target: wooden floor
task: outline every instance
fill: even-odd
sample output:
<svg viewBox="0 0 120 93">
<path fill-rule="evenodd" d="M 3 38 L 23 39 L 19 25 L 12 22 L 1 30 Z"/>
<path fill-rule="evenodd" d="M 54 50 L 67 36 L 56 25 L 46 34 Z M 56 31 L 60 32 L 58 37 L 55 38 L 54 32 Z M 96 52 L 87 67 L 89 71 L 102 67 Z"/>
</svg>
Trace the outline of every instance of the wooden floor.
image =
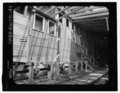
<svg viewBox="0 0 120 93">
<path fill-rule="evenodd" d="M 106 69 L 101 71 L 92 72 L 82 77 L 79 77 L 75 79 L 69 80 L 65 82 L 66 81 L 59 83 L 62 84 L 74 84 L 72 85 L 77 84 L 83 85 L 92 84 L 96 84 L 94 85 L 100 84 L 100 83 L 97 82 L 104 81 L 102 82 L 101 83 L 101 84 L 104 83 L 107 79 L 108 81 L 108 77 L 105 77 L 105 75 L 106 75 L 108 71 Z"/>
<path fill-rule="evenodd" d="M 34 80 L 32 84 L 41 85 L 39 84 L 44 84 L 46 85 L 51 84 L 55 84 L 60 85 L 58 84 L 63 85 L 61 84 L 66 85 L 66 84 L 75 85 L 75 84 L 82 85 L 93 84 L 97 85 L 104 84 L 106 83 L 107 80 L 108 82 L 108 73 L 107 75 L 108 71 L 109 70 L 105 69 L 104 70 L 92 72 L 88 72 L 82 71 L 83 72 L 74 73 L 70 75 L 62 75 L 59 77 L 53 80 L 49 80 L 44 77 L 42 78 L 44 79 L 40 79 Z M 18 81 L 15 83 L 20 84 L 29 84 L 28 81 L 29 80 L 21 80 L 23 81 Z"/>
</svg>

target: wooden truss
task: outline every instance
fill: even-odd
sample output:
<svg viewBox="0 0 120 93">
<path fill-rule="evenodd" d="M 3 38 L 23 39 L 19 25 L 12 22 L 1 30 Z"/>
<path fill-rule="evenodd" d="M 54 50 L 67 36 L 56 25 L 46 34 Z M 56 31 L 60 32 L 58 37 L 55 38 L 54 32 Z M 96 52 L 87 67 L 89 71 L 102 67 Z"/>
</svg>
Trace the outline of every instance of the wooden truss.
<svg viewBox="0 0 120 93">
<path fill-rule="evenodd" d="M 66 17 L 64 18 L 72 19 L 72 21 L 75 21 L 80 20 L 85 18 L 94 17 L 96 16 L 97 17 L 106 15 L 104 16 L 108 16 L 109 14 L 109 12 L 107 8 L 106 7 L 102 7 L 96 6 L 97 7 L 93 6 L 88 6 L 90 7 L 86 6 L 88 7 L 82 6 L 41 6 L 37 7 L 37 9 L 38 11 L 43 13 L 52 18 L 55 19 L 55 16 L 61 14 L 62 12 L 62 16 L 57 19 L 57 21 L 58 21 L 63 18 Z"/>
</svg>

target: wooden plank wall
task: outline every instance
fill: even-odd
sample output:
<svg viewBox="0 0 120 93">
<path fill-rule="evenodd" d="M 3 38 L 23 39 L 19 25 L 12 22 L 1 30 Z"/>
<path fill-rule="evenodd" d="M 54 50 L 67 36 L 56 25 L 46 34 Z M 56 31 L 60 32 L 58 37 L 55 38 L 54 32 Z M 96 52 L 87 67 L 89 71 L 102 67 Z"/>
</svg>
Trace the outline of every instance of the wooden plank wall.
<svg viewBox="0 0 120 93">
<path fill-rule="evenodd" d="M 34 29 L 32 31 L 30 34 L 29 38 L 30 46 L 27 41 L 22 57 L 20 61 L 25 62 L 27 61 L 27 55 L 29 51 L 29 55 L 30 56 L 31 56 L 34 61 L 35 62 L 44 62 L 42 63 L 50 62 L 56 57 L 57 53 L 57 36 L 53 36 L 49 35 L 47 26 L 48 26 L 48 19 L 45 18 L 44 32 L 41 32 Z M 72 29 L 72 22 L 69 21 L 69 27 L 66 26 L 66 18 L 61 19 L 63 20 L 62 24 L 60 25 L 61 27 L 60 47 L 60 62 L 72 62 L 79 61 L 80 59 L 77 54 L 78 52 L 80 53 L 84 53 L 84 50 L 86 47 L 87 46 L 81 43 L 84 42 L 84 41 L 86 37 L 77 34 L 75 30 L 74 32 Z M 15 12 L 14 13 L 14 25 L 13 30 L 14 28 L 13 41 L 13 54 L 14 56 L 17 55 L 19 49 L 21 44 L 20 39 L 23 35 L 26 29 L 27 24 L 29 19 L 27 18 L 29 17 L 24 17 L 24 16 L 19 14 Z M 76 39 L 77 40 L 73 41 L 73 35 L 75 35 Z M 17 60 L 15 56 L 13 59 L 15 61 Z M 30 28 L 28 28 L 27 30 L 28 32 Z M 28 44 L 29 46 L 29 50 L 28 49 Z M 38 58 L 40 58 L 39 61 L 38 60 Z M 82 32 L 84 31 L 79 30 Z M 41 53 L 40 54 L 40 55 L 37 54 Z"/>
<path fill-rule="evenodd" d="M 83 42 L 84 42 L 84 41 L 83 36 L 79 35 L 76 30 L 74 31 L 73 32 L 72 26 L 72 22 L 69 21 L 69 27 L 66 26 L 66 19 L 64 18 L 61 20 L 63 21 L 61 25 L 62 30 L 61 31 L 61 36 L 62 34 L 61 38 L 60 49 L 61 55 L 60 56 L 60 60 L 62 63 L 69 62 L 73 62 L 81 60 L 80 59 L 80 57 L 76 54 L 79 53 L 84 53 L 84 49 L 86 49 L 86 46 L 85 48 L 84 43 L 83 44 L 83 46 L 81 42 Z M 76 39 L 74 42 L 73 39 L 73 34 L 76 38 Z M 79 30 L 82 32 L 84 31 Z"/>
<path fill-rule="evenodd" d="M 33 61 L 36 62 L 37 62 L 38 57 L 39 57 L 40 57 L 40 61 L 38 62 L 50 62 L 54 59 L 57 54 L 57 40 L 56 36 L 53 36 L 49 35 L 47 25 L 48 25 L 47 22 L 48 24 L 48 19 L 45 19 L 44 32 L 41 32 L 34 29 L 32 31 L 30 34 L 29 38 L 29 43 L 27 40 L 27 42 L 20 60 L 22 62 L 26 62 L 27 60 L 27 56 L 29 51 L 29 57 L 30 56 L 32 56 Z M 25 30 L 26 31 L 29 31 L 30 29 L 30 27 L 29 27 L 26 29 L 27 24 L 29 20 L 27 16 L 26 18 L 25 16 L 20 14 L 16 12 L 14 12 L 14 24 L 13 31 L 14 29 L 13 38 L 13 61 L 17 61 L 17 58 L 18 52 L 20 48 L 21 43 L 20 40 L 24 35 Z M 38 56 L 38 54 L 40 51 L 40 55 Z M 29 49 L 28 51 L 28 47 L 28 46 L 29 45 Z M 46 33 L 48 34 L 45 34 Z"/>
<path fill-rule="evenodd" d="M 18 61 L 17 55 L 18 57 L 18 52 L 20 48 L 21 43 L 20 40 L 20 38 L 21 40 L 24 35 L 24 32 L 27 31 L 31 30 L 30 29 L 29 26 L 27 29 L 26 27 L 28 23 L 29 20 L 28 17 L 25 16 L 14 11 L 13 14 L 13 19 L 14 17 L 13 21 L 13 25 L 14 23 L 13 28 L 13 61 Z M 24 62 L 28 61 L 27 60 L 27 55 L 28 49 L 27 51 L 28 47 L 27 49 L 28 45 L 28 42 L 26 42 L 26 45 L 24 49 L 23 53 L 21 57 L 22 57 L 19 61 Z"/>
<path fill-rule="evenodd" d="M 29 52 L 32 51 L 33 51 L 32 54 L 29 55 L 33 57 L 31 58 L 35 61 L 33 62 L 44 62 L 42 63 L 50 62 L 54 59 L 57 54 L 57 40 L 55 36 L 53 36 L 49 35 L 48 30 L 48 21 L 50 20 L 46 19 L 45 20 L 44 31 L 42 32 L 38 31 L 34 29 L 33 30 L 31 33 L 30 37 L 30 41 L 32 44 L 31 43 L 31 47 L 29 51 Z M 34 41 L 33 39 L 34 37 Z"/>
</svg>

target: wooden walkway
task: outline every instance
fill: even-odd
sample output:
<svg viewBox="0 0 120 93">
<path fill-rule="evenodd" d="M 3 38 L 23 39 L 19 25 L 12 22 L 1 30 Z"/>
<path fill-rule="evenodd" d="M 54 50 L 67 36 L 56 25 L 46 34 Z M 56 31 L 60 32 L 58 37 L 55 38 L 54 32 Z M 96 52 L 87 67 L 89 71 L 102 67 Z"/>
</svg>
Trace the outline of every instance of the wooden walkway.
<svg viewBox="0 0 120 93">
<path fill-rule="evenodd" d="M 97 85 L 102 84 L 104 84 L 104 82 L 108 81 L 108 77 L 104 77 L 107 75 L 108 75 L 108 70 L 105 69 L 105 70 L 100 71 L 92 72 L 87 75 L 85 75 L 85 76 L 81 78 L 81 77 L 76 78 L 62 82 L 58 83 L 61 84 L 71 84 L 69 85 L 73 84 L 72 85 L 78 84 L 82 85 L 93 84 Z M 100 84 L 100 82 L 101 82 L 101 83 Z"/>
<path fill-rule="evenodd" d="M 70 84 L 68 85 L 77 85 L 75 84 L 81 85 L 85 85 L 92 84 L 97 85 L 104 84 L 107 80 L 108 82 L 108 71 L 109 70 L 105 69 L 104 70 L 92 72 L 87 72 L 83 71 L 78 73 L 74 73 L 70 75 L 63 75 L 53 80 L 43 79 L 38 79 L 33 81 L 33 84 L 39 85 L 41 84 L 46 85 L 51 84 L 55 84 L 60 85 L 58 84 L 63 85 L 61 84 L 65 85 L 68 84 L 66 85 Z M 28 81 L 29 80 L 24 80 L 20 81 L 17 81 L 17 84 L 29 84 Z"/>
</svg>

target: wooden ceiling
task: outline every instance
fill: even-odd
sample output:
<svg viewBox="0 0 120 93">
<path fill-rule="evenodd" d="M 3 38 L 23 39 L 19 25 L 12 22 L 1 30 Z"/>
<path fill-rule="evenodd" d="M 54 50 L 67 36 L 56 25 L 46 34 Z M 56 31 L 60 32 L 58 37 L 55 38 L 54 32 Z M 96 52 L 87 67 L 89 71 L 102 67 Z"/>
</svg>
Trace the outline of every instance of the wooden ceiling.
<svg viewBox="0 0 120 93">
<path fill-rule="evenodd" d="M 56 15 L 64 12 L 64 13 L 59 19 L 55 19 L 58 21 L 64 17 L 68 17 L 71 18 L 74 23 L 78 25 L 83 29 L 87 31 L 109 31 L 109 26 L 108 21 L 109 15 L 109 11 L 106 7 L 98 6 L 41 6 L 37 7 L 39 11 L 40 11 L 53 18 L 55 18 Z"/>
<path fill-rule="evenodd" d="M 88 21 L 90 20 L 80 21 L 76 23 L 84 30 L 87 31 L 95 31 L 99 32 L 103 31 L 104 32 L 108 30 L 107 28 L 106 19 L 104 18 L 102 19 L 94 20 L 92 20 Z"/>
</svg>

